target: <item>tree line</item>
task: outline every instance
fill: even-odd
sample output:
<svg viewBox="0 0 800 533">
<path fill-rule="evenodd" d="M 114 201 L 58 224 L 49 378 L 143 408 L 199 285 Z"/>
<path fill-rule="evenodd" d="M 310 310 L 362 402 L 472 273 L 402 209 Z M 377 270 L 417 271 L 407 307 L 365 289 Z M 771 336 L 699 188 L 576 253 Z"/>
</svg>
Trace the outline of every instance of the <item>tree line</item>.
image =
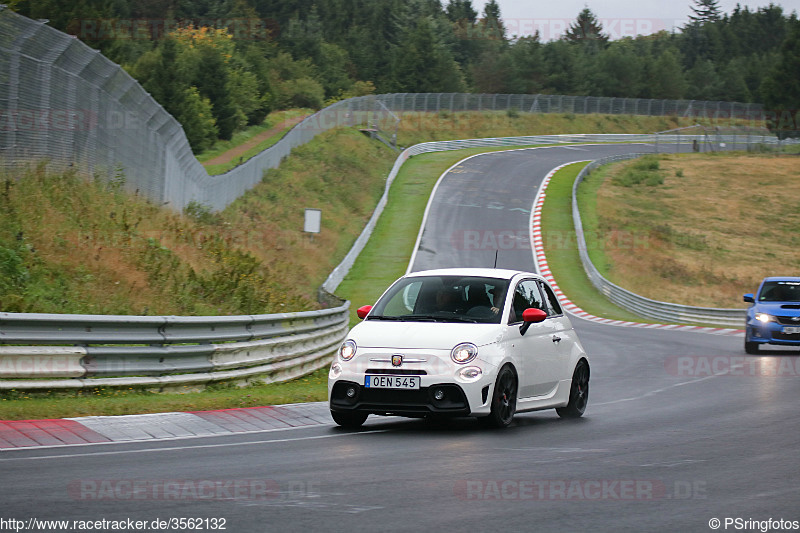
<svg viewBox="0 0 800 533">
<path fill-rule="evenodd" d="M 11 0 L 9 7 L 31 18 L 48 19 L 50 25 L 80 38 L 129 71 L 183 126 L 192 147 L 197 153 L 248 125 L 260 123 L 269 111 L 290 107 L 319 108 L 334 100 L 373 93 L 414 92 L 534 93 L 645 98 L 714 100 L 764 103 L 774 107 L 800 108 L 797 67 L 800 60 L 800 24 L 795 13 L 788 14 L 775 4 L 753 10 L 738 5 L 731 14 L 722 13 L 716 0 L 693 0 L 693 15 L 681 30 L 612 40 L 589 6 L 579 13 L 562 38 L 544 42 L 538 32 L 529 36 L 508 35 L 497 0 L 490 0 L 480 14 L 468 0 L 293 0 Z"/>
</svg>

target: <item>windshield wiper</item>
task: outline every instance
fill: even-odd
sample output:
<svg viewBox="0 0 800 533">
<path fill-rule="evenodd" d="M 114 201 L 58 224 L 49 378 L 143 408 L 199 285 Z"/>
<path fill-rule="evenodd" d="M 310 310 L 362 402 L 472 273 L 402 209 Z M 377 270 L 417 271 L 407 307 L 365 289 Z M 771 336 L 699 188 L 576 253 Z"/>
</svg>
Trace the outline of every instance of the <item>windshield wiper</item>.
<svg viewBox="0 0 800 533">
<path fill-rule="evenodd" d="M 406 321 L 424 321 L 447 322 L 455 322 L 478 323 L 478 321 L 473 319 L 454 316 L 426 315 L 414 314 L 412 315 L 402 315 L 396 318 L 399 320 Z"/>
<path fill-rule="evenodd" d="M 453 322 L 474 323 L 479 323 L 479 321 L 475 319 L 462 317 L 449 317 L 443 320 L 446 320 L 444 321 Z"/>
</svg>

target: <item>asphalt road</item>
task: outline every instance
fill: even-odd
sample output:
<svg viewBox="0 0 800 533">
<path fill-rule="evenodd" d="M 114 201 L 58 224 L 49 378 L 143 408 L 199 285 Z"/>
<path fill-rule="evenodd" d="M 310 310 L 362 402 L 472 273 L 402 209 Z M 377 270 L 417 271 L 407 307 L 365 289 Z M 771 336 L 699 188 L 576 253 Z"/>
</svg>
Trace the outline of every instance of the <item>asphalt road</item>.
<svg viewBox="0 0 800 533">
<path fill-rule="evenodd" d="M 226 531 L 455 531 L 517 530 L 528 531 L 711 531 L 709 520 L 721 519 L 720 531 L 756 531 L 764 524 L 725 523 L 725 519 L 800 521 L 798 473 L 800 414 L 794 403 L 800 395 L 800 358 L 796 352 L 774 351 L 757 356 L 744 356 L 741 337 L 602 325 L 573 319 L 593 364 L 589 404 L 585 418 L 573 421 L 559 419 L 554 411 L 520 414 L 507 430 L 484 430 L 471 418 L 436 425 L 425 421 L 371 417 L 361 431 L 352 432 L 328 425 L 251 434 L 164 441 L 0 452 L 2 519 L 115 520 L 164 520 L 180 518 L 224 519 Z M 454 244 L 453 231 L 504 232 L 527 226 L 530 207 L 543 174 L 565 161 L 596 158 L 615 150 L 636 150 L 636 146 L 544 149 L 475 158 L 439 185 L 423 234 L 423 250 L 416 257 L 414 269 L 449 265 L 463 257 L 469 266 L 485 266 L 488 250 Z M 531 268 L 530 251 L 509 246 L 500 252 L 498 266 Z M 212 529 L 213 521 L 200 523 L 203 530 Z"/>
</svg>

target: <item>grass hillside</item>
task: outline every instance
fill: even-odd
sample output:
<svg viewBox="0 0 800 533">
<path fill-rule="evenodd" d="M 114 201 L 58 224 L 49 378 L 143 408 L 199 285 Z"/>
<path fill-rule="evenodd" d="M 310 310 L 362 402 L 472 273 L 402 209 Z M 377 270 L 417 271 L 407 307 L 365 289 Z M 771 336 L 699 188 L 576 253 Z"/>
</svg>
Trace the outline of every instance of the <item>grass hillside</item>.
<svg viewBox="0 0 800 533">
<path fill-rule="evenodd" d="M 262 183 L 222 213 L 213 213 L 196 204 L 181 215 L 124 191 L 123 176 L 109 184 L 74 173 L 51 174 L 43 163 L 20 176 L 3 176 L 0 196 L 0 309 L 9 312 L 45 312 L 49 313 L 218 315 L 283 312 L 316 308 L 316 289 L 359 234 L 383 189 L 382 181 L 395 157 L 393 152 L 351 129 L 323 134 L 314 142 L 298 149 L 280 169 L 267 172 Z M 305 207 L 323 208 L 323 229 L 313 240 L 302 232 Z"/>
<path fill-rule="evenodd" d="M 656 300 L 708 307 L 743 307 L 742 294 L 755 291 L 762 278 L 771 275 L 797 275 L 800 271 L 800 233 L 800 196 L 794 192 L 800 175 L 797 156 L 777 156 L 769 154 L 733 154 L 719 153 L 712 156 L 698 154 L 666 155 L 617 164 L 593 175 L 585 182 L 584 206 L 591 211 L 588 218 L 594 225 L 588 233 L 599 237 L 588 243 L 594 263 L 608 279 L 636 293 Z"/>
</svg>

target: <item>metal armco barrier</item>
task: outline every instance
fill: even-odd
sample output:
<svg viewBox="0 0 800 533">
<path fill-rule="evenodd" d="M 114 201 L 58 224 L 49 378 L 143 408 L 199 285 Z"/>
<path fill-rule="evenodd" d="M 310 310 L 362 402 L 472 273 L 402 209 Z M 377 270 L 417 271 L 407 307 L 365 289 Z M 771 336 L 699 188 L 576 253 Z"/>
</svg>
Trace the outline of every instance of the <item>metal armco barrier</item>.
<svg viewBox="0 0 800 533">
<path fill-rule="evenodd" d="M 573 184 L 572 195 L 572 209 L 578 249 L 581 261 L 589 279 L 596 288 L 610 300 L 619 306 L 642 316 L 673 323 L 699 323 L 740 328 L 745 325 L 746 309 L 709 308 L 689 306 L 652 300 L 636 294 L 612 283 L 602 276 L 589 257 L 577 201 L 577 191 L 580 184 L 591 171 L 605 164 L 640 157 L 648 154 L 639 153 L 620 156 L 613 156 L 593 161 L 581 170 Z"/>
<path fill-rule="evenodd" d="M 160 390 L 185 387 L 198 387 L 221 381 L 236 381 L 244 384 L 251 381 L 272 382 L 295 378 L 327 365 L 332 355 L 347 333 L 349 322 L 349 302 L 328 310 L 280 314 L 209 317 L 72 315 L 13 313 L 0 313 L 0 381 L 0 389 L 40 390 L 112 387 L 141 387 Z"/>
</svg>

